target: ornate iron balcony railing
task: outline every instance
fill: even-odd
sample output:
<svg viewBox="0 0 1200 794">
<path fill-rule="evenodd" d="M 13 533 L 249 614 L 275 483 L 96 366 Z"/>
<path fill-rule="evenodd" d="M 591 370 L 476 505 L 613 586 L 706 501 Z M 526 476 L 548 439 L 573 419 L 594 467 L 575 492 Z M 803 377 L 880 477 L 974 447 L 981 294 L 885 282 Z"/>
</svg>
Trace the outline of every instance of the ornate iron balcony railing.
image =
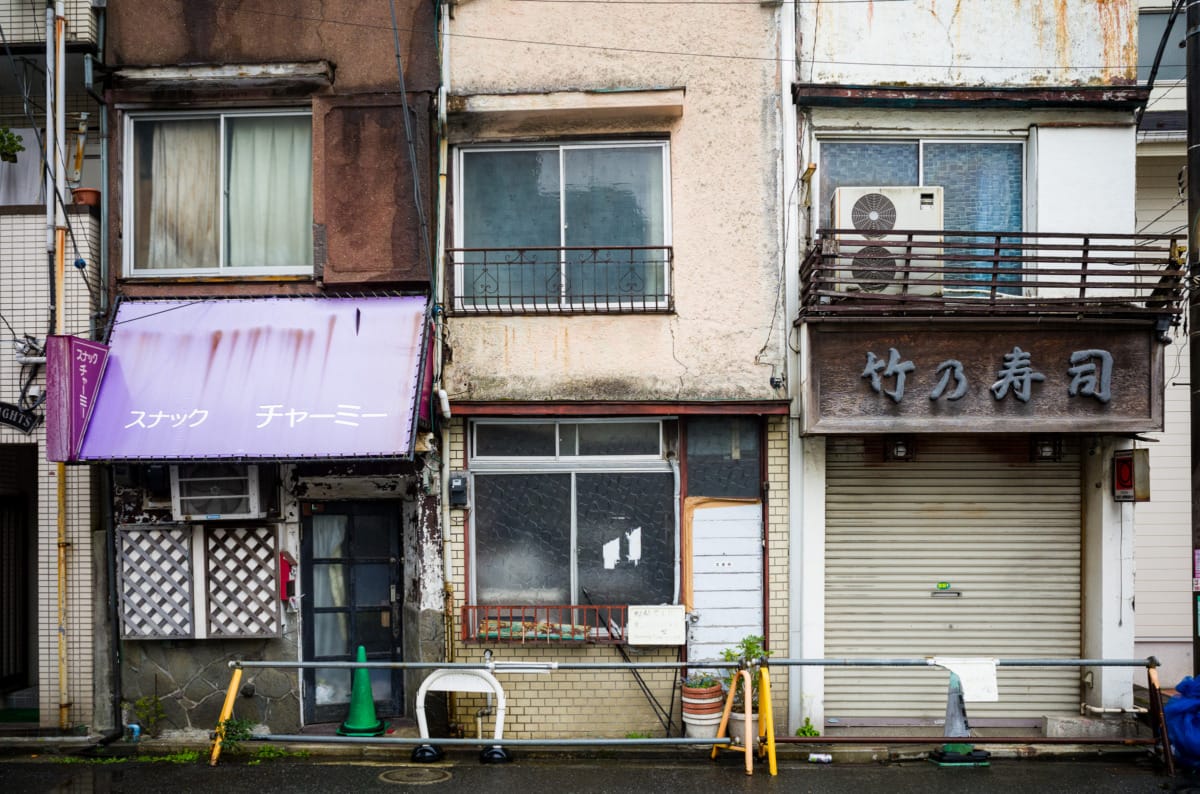
<svg viewBox="0 0 1200 794">
<path fill-rule="evenodd" d="M 1152 318 L 1179 317 L 1185 292 L 1183 247 L 1187 238 L 1181 235 L 1118 235 L 992 231 L 904 231 L 870 232 L 848 229 L 822 229 L 801 265 L 800 319 L 806 321 L 836 317 L 894 316 L 1052 316 Z"/>
<path fill-rule="evenodd" d="M 668 246 L 456 248 L 446 251 L 451 280 L 452 311 L 463 314 L 635 313 L 669 312 L 673 310 L 672 283 L 672 248 Z"/>
</svg>

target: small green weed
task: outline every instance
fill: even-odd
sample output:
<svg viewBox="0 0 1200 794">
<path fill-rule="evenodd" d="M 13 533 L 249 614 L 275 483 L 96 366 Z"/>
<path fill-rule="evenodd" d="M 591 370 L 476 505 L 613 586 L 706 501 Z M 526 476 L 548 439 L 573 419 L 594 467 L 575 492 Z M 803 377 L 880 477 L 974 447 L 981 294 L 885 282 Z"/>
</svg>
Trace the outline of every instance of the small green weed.
<svg viewBox="0 0 1200 794">
<path fill-rule="evenodd" d="M 652 738 L 650 733 L 646 732 L 638 732 L 629 732 L 625 734 L 625 739 L 647 739 Z"/>
<path fill-rule="evenodd" d="M 230 717 L 219 724 L 215 736 L 222 742 L 222 751 L 238 755 L 242 750 L 242 743 L 249 739 L 255 725 L 254 721 L 243 718 Z"/>
<path fill-rule="evenodd" d="M 805 717 L 803 725 L 798 728 L 795 733 L 796 736 L 807 737 L 815 737 L 820 736 L 820 731 L 813 726 L 809 717 Z"/>
</svg>

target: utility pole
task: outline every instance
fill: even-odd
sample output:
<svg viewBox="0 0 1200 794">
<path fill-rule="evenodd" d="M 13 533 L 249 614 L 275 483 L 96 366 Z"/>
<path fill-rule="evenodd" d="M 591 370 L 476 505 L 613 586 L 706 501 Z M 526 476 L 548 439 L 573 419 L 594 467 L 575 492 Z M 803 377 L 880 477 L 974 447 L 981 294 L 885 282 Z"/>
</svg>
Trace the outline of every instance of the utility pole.
<svg viewBox="0 0 1200 794">
<path fill-rule="evenodd" d="M 1196 388 L 1200 378 L 1200 293 L 1193 282 L 1200 270 L 1197 264 L 1200 260 L 1200 38 L 1200 0 L 1186 0 L 1186 40 L 1187 196 L 1188 238 L 1186 277 L 1187 311 L 1190 375 L 1189 379 L 1190 411 L 1191 505 L 1193 591 L 1191 598 L 1193 645 L 1193 675 L 1200 675 L 1200 595 L 1196 586 L 1200 571 L 1197 560 L 1200 555 L 1200 388 Z"/>
</svg>

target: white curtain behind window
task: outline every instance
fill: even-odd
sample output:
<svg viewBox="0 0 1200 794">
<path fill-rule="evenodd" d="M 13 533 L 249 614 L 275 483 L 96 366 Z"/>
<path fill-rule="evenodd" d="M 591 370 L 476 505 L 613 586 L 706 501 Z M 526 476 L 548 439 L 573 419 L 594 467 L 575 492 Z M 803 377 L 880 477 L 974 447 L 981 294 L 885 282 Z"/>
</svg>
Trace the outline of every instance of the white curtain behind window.
<svg viewBox="0 0 1200 794">
<path fill-rule="evenodd" d="M 147 266 L 153 268 L 211 268 L 219 265 L 218 248 L 218 124 L 215 119 L 193 121 L 166 121 L 153 123 L 148 259 Z"/>
<path fill-rule="evenodd" d="M 261 118 L 229 118 L 229 183 L 228 187 L 229 243 L 229 265 L 233 267 L 296 267 L 312 265 L 311 121 L 308 116 L 278 116 Z"/>
<path fill-rule="evenodd" d="M 42 159 L 38 150 L 37 135 L 32 128 L 12 128 L 11 132 L 21 137 L 25 150 L 18 153 L 16 163 L 0 162 L 0 206 L 31 205 L 39 205 L 43 203 Z"/>
</svg>

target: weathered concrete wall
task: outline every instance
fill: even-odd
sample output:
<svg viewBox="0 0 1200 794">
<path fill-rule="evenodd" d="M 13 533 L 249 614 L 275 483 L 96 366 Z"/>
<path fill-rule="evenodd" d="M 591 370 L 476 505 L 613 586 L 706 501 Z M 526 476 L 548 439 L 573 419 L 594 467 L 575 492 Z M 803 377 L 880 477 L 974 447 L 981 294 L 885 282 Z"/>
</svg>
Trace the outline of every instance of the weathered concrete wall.
<svg viewBox="0 0 1200 794">
<path fill-rule="evenodd" d="M 456 314 L 448 324 L 452 361 L 446 366 L 445 387 L 453 399 L 581 400 L 774 399 L 786 394 L 769 386 L 771 375 L 782 374 L 783 317 L 780 263 L 780 103 L 777 64 L 778 8 L 751 3 L 676 6 L 515 3 L 477 0 L 456 7 L 451 30 L 451 97 L 565 92 L 576 99 L 577 111 L 490 118 L 488 113 L 452 115 L 452 142 L 650 135 L 670 137 L 670 241 L 674 248 L 675 313 L 663 315 L 475 317 Z M 682 87 L 682 113 L 605 113 L 586 106 L 600 93 Z"/>
<path fill-rule="evenodd" d="M 325 59 L 335 63 L 339 90 L 395 90 L 398 80 L 391 18 L 387 4 L 353 2 L 349 0 L 269 0 L 252 4 L 200 2 L 192 0 L 121 0 L 107 8 L 107 55 L 110 65 L 161 65 L 306 61 Z M 422 0 L 404 0 L 396 4 L 397 28 L 408 90 L 427 91 L 437 87 L 437 73 L 434 43 L 433 4 Z"/>
<path fill-rule="evenodd" d="M 834 3 L 798 4 L 800 82 L 858 84 L 1062 86 L 1096 84 L 1130 84 L 1136 80 L 1138 2 L 1132 0 L 991 0 L 985 3 L 959 0 L 915 0 L 903 3 Z"/>
<path fill-rule="evenodd" d="M 397 285 L 410 289 L 426 289 L 430 279 L 429 252 L 422 244 L 417 207 L 432 217 L 431 105 L 438 81 L 433 4 L 414 0 L 397 4 L 397 25 L 420 193 L 419 205 L 415 193 L 389 7 L 349 2 L 267 2 L 256 5 L 134 0 L 114 4 L 109 10 L 107 64 L 119 72 L 110 84 L 109 199 L 111 290 L 129 296 L 161 297 L 178 294 L 180 282 L 157 279 L 120 281 L 125 242 L 135 232 L 124 217 L 126 110 L 186 111 L 238 107 L 312 107 L 313 267 L 312 278 L 244 283 L 188 278 L 188 295 L 275 294 L 321 294 L 326 286 Z M 127 81 L 119 70 L 126 68 L 327 61 L 334 71 L 330 85 L 291 85 L 285 80 L 264 80 L 249 86 L 232 81 Z"/>
</svg>

